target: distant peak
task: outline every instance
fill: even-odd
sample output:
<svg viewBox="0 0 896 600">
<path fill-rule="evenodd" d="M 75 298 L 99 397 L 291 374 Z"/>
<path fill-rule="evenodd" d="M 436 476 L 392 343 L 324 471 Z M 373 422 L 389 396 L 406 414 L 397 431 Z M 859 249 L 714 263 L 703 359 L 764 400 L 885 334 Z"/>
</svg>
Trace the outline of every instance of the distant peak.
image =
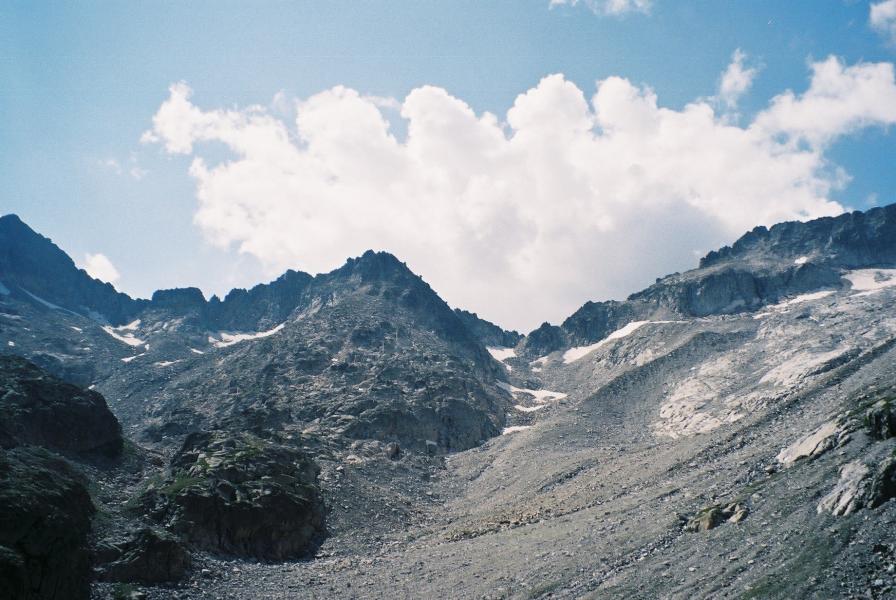
<svg viewBox="0 0 896 600">
<path fill-rule="evenodd" d="M 194 287 L 180 288 L 158 290 L 152 294 L 152 303 L 159 306 L 176 306 L 180 307 L 189 306 L 200 306 L 204 305 L 206 301 L 202 291 Z"/>
<path fill-rule="evenodd" d="M 16 214 L 8 214 L 0 217 L 0 230 L 12 231 L 29 232 L 35 235 L 39 235 L 30 227 Z"/>
<path fill-rule="evenodd" d="M 389 252 L 368 250 L 359 257 L 350 259 L 337 273 L 355 273 L 366 279 L 378 279 L 399 274 L 404 275 L 414 275 L 406 264 Z"/>
</svg>

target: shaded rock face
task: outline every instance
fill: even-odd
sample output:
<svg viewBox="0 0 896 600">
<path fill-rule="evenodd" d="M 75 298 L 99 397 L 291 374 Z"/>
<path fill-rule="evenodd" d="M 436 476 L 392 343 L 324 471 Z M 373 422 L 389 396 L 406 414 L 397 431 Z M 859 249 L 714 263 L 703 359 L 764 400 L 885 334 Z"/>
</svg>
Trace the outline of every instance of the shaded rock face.
<svg viewBox="0 0 896 600">
<path fill-rule="evenodd" d="M 85 315 L 92 312 L 99 313 L 114 324 L 123 323 L 132 318 L 144 305 L 146 301 L 137 301 L 122 293 L 117 292 L 112 285 L 92 278 L 82 269 L 78 269 L 69 256 L 48 239 L 36 233 L 15 215 L 0 216 L 0 280 L 11 292 L 24 295 L 23 289 L 47 301 Z"/>
<path fill-rule="evenodd" d="M 868 486 L 867 499 L 866 505 L 871 508 L 875 508 L 888 501 L 896 497 L 896 457 L 891 456 L 883 460 L 878 466 L 872 477 Z"/>
<path fill-rule="evenodd" d="M 392 255 L 369 252 L 333 272 L 315 277 L 302 292 L 295 310 L 266 337 L 223 347 L 202 346 L 204 355 L 192 353 L 165 372 L 165 377 L 152 378 L 157 371 L 129 371 L 153 383 L 154 388 L 124 377 L 107 379 L 103 389 L 112 397 L 129 399 L 115 406 L 127 424 L 137 423 L 150 440 L 158 442 L 199 430 L 277 431 L 292 426 L 324 435 L 335 433 L 349 438 L 399 442 L 403 448 L 430 451 L 426 441 L 435 442 L 439 453 L 470 448 L 500 432 L 506 418 L 508 400 L 494 382 L 506 374 L 452 309 L 425 283 Z M 156 338 L 145 336 L 154 351 L 162 346 Z"/>
<path fill-rule="evenodd" d="M 776 302 L 785 297 L 825 289 L 843 288 L 842 270 L 896 265 L 896 204 L 884 207 L 805 222 L 789 222 L 776 225 L 770 229 L 758 227 L 743 236 L 731 246 L 710 253 L 700 261 L 698 269 L 661 278 L 653 285 L 630 296 L 626 301 L 587 302 L 558 328 L 545 324 L 531 333 L 524 341 L 525 352 L 530 356 L 543 355 L 567 345 L 582 345 L 598 341 L 631 321 L 707 316 L 740 312 Z"/>
<path fill-rule="evenodd" d="M 865 412 L 865 422 L 868 430 L 871 436 L 876 439 L 883 440 L 896 436 L 896 406 L 891 398 L 885 398 L 877 401 Z"/>
<path fill-rule="evenodd" d="M 87 548 L 90 521 L 94 508 L 89 495 L 78 474 L 63 460 L 37 447 L 0 451 L 0 590 L 5 590 L 4 598 L 68 600 L 89 597 L 90 560 Z"/>
<path fill-rule="evenodd" d="M 23 445 L 37 445 L 65 454 L 98 454 L 111 457 L 120 453 L 123 444 L 120 425 L 107 406 L 103 396 L 96 392 L 79 388 L 48 375 L 29 361 L 16 356 L 4 355 L 0 357 L 0 446 L 7 448 Z"/>
<path fill-rule="evenodd" d="M 256 286 L 249 290 L 235 289 L 229 292 L 222 301 L 215 297 L 210 298 L 207 311 L 209 318 L 219 329 L 238 329 L 250 327 L 263 328 L 283 322 L 297 306 L 306 288 L 313 281 L 313 277 L 306 273 L 289 270 L 273 282 Z"/>
<path fill-rule="evenodd" d="M 560 349 L 567 343 L 565 332 L 561 328 L 545 322 L 537 329 L 531 332 L 527 337 L 525 341 L 525 349 L 528 355 L 533 356 L 540 356 L 545 355 Z"/>
<path fill-rule="evenodd" d="M 312 554 L 325 532 L 325 509 L 317 482 L 319 467 L 300 450 L 247 434 L 230 435 L 222 432 L 190 434 L 172 461 L 170 478 L 159 487 L 147 491 L 142 502 L 154 517 L 163 521 L 170 530 L 198 546 L 218 553 L 270 560 L 307 557 Z"/>
<path fill-rule="evenodd" d="M 459 309 L 455 309 L 455 313 L 461 320 L 467 329 L 483 344 L 487 346 L 498 347 L 515 347 L 523 337 L 521 334 L 515 331 L 507 331 L 492 323 L 481 318 L 475 313 Z"/>
<path fill-rule="evenodd" d="M 134 537 L 120 544 L 109 543 L 104 545 L 101 553 L 106 560 L 97 570 L 98 579 L 102 581 L 117 582 L 137 582 L 149 584 L 178 581 L 185 575 L 191 564 L 190 556 L 182 543 L 170 534 L 149 528 L 143 528 Z"/>
<path fill-rule="evenodd" d="M 770 229 L 758 227 L 744 235 L 731 246 L 710 253 L 699 262 L 701 268 L 729 260 L 747 256 L 768 255 L 797 258 L 817 252 L 824 254 L 824 262 L 847 268 L 854 268 L 896 263 L 896 204 L 860 212 L 855 212 L 833 217 L 820 218 L 809 222 L 787 222 L 775 225 Z"/>
<path fill-rule="evenodd" d="M 418 407 L 411 409 L 401 406 L 392 406 L 381 404 L 365 412 L 349 423 L 345 430 L 345 435 L 357 439 L 397 440 L 402 446 L 427 451 L 427 442 L 435 442 L 436 446 L 446 451 L 461 450 L 473 447 L 498 434 L 499 430 L 485 412 L 468 403 L 448 398 L 434 407 Z"/>
</svg>

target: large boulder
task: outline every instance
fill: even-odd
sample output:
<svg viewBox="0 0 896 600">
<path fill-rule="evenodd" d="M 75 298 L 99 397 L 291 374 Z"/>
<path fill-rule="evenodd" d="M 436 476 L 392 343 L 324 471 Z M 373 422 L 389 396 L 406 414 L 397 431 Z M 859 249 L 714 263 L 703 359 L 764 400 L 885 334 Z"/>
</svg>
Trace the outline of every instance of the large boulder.
<svg viewBox="0 0 896 600">
<path fill-rule="evenodd" d="M 172 461 L 169 478 L 160 485 L 151 487 L 144 495 L 143 505 L 151 515 L 165 523 L 169 529 L 197 546 L 219 553 L 270 560 L 308 557 L 325 534 L 325 509 L 317 481 L 319 467 L 300 450 L 280 442 L 263 439 L 252 435 L 212 432 L 191 434 Z"/>
<path fill-rule="evenodd" d="M 865 423 L 870 434 L 874 439 L 883 440 L 896 436 L 896 405 L 891 398 L 887 397 L 879 400 L 872 405 L 865 413 Z"/>
<path fill-rule="evenodd" d="M 132 538 L 121 543 L 107 542 L 102 544 L 102 552 L 98 552 L 107 560 L 97 568 L 98 579 L 111 582 L 137 582 L 151 584 L 178 581 L 184 576 L 191 563 L 190 556 L 181 541 L 170 534 L 149 528 L 140 529 Z"/>
<path fill-rule="evenodd" d="M 66 455 L 96 454 L 114 456 L 120 453 L 123 443 L 120 424 L 109 409 L 102 395 L 64 382 L 51 376 L 24 358 L 10 355 L 0 355 L 0 447 L 9 448 L 24 445 L 41 446 Z"/>
<path fill-rule="evenodd" d="M 87 548 L 91 517 L 95 510 L 81 477 L 66 461 L 39 448 L 18 448 L 13 450 L 0 450 L 0 591 L 3 598 L 69 600 L 89 597 L 90 558 Z"/>
</svg>

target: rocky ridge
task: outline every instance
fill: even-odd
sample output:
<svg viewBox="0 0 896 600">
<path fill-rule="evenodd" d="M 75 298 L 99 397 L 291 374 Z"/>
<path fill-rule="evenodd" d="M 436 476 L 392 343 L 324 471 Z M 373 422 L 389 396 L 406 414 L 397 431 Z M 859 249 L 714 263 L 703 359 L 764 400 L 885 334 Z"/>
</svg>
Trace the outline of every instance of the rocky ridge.
<svg viewBox="0 0 896 600">
<path fill-rule="evenodd" d="M 166 564 L 142 589 L 150 597 L 413 597 L 446 595 L 475 598 L 600 597 L 886 598 L 896 590 L 896 550 L 888 533 L 896 520 L 893 410 L 896 355 L 894 206 L 859 214 L 755 230 L 727 249 L 708 255 L 696 270 L 666 277 L 625 301 L 588 303 L 558 327 L 547 324 L 523 338 L 449 307 L 391 254 L 369 253 L 317 278 L 288 275 L 293 288 L 281 298 L 263 288 L 240 310 L 254 311 L 251 326 L 223 323 L 195 290 L 160 293 L 129 323 L 103 324 L 70 310 L 53 309 L 8 285 L 0 301 L 0 333 L 13 350 L 98 388 L 150 460 L 139 475 L 100 477 L 104 490 L 94 501 L 114 516 L 98 537 L 97 598 L 116 594 L 115 581 L 135 581 L 133 564 Z M 256 527 L 267 490 L 297 516 L 283 541 Z"/>
</svg>

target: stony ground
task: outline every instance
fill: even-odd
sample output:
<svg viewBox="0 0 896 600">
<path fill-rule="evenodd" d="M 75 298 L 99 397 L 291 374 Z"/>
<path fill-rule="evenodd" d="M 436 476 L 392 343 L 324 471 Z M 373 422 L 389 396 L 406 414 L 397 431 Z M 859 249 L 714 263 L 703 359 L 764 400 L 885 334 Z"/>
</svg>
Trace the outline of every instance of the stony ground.
<svg viewBox="0 0 896 600">
<path fill-rule="evenodd" d="M 721 317 L 670 326 L 661 338 L 648 327 L 567 365 L 555 355 L 536 373 L 510 358 L 515 388 L 546 389 L 569 394 L 538 410 L 509 416 L 532 427 L 494 438 L 481 447 L 439 458 L 409 453 L 392 462 L 376 444 L 357 444 L 352 451 L 322 462 L 322 484 L 331 506 L 330 535 L 314 560 L 276 565 L 200 556 L 190 580 L 177 587 L 144 590 L 150 598 L 588 598 L 886 598 L 896 596 L 896 501 L 836 516 L 817 507 L 838 483 L 840 468 L 858 459 L 872 465 L 894 452 L 894 439 L 872 439 L 862 423 L 863 396 L 869 389 L 892 389 L 896 379 L 891 290 L 883 290 L 874 297 L 829 296 L 778 307 L 761 316 Z M 784 465 L 777 459 L 781 451 L 832 420 L 845 432 L 815 456 Z M 699 532 L 688 531 L 687 521 L 709 508 L 736 502 L 746 508 L 746 518 Z M 693 391 L 690 379 L 699 372 L 710 391 Z M 770 378 L 767 365 L 793 365 Z M 536 405 L 525 393 L 515 392 L 519 403 Z M 673 401 L 683 410 L 662 412 Z M 736 409 L 737 419 L 722 418 Z"/>
</svg>

